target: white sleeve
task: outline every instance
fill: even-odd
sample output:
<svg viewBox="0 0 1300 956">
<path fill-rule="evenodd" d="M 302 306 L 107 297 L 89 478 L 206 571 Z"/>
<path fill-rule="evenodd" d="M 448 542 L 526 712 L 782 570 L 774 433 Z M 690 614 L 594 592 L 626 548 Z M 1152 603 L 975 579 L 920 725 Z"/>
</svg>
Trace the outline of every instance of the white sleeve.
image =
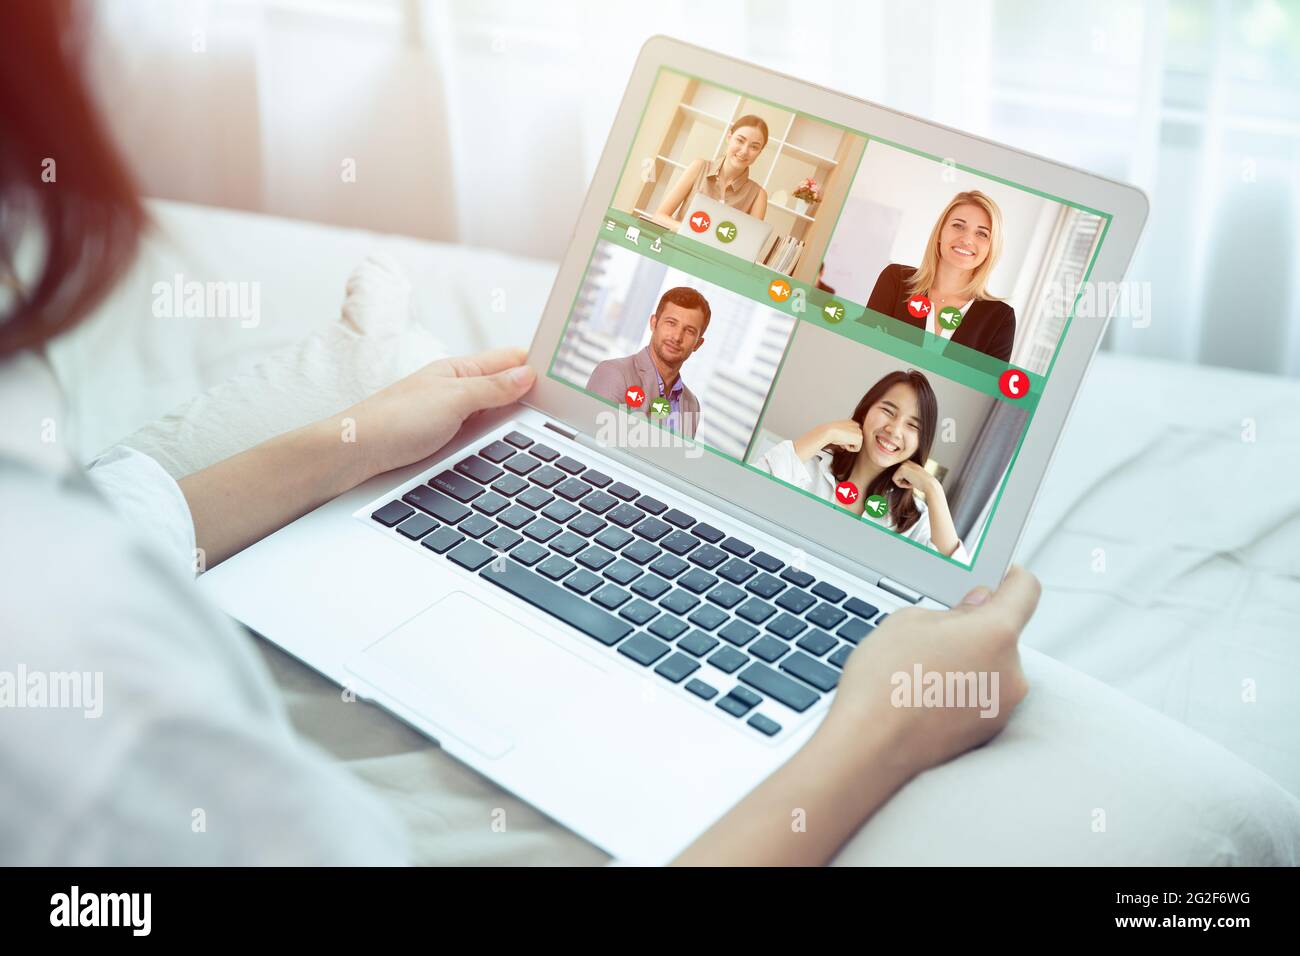
<svg viewBox="0 0 1300 956">
<path fill-rule="evenodd" d="M 762 456 L 753 462 L 754 466 L 770 474 L 776 478 L 805 490 L 813 490 L 815 481 L 814 477 L 810 472 L 807 464 L 798 458 L 791 440 L 785 440 L 772 447 Z"/>
<path fill-rule="evenodd" d="M 169 565 L 182 569 L 192 578 L 197 571 L 195 529 L 188 503 L 177 482 L 151 457 L 130 447 L 119 444 L 98 457 L 87 466 L 86 474 L 110 506 L 127 525 L 144 535 L 166 558 Z"/>
<path fill-rule="evenodd" d="M 921 516 L 907 533 L 907 537 L 922 544 L 938 553 L 932 541 L 931 528 L 928 510 L 923 507 L 921 511 Z M 972 562 L 963 542 L 959 539 L 957 547 L 949 557 L 954 560 L 967 565 Z"/>
</svg>

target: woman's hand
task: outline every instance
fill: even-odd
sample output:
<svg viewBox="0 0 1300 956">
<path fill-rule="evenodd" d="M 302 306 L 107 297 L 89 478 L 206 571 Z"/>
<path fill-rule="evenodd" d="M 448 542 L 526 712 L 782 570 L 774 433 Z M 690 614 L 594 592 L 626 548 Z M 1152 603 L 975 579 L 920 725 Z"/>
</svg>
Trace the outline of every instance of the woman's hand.
<svg viewBox="0 0 1300 956">
<path fill-rule="evenodd" d="M 367 478 L 426 458 L 447 443 L 456 433 L 465 419 L 476 411 L 503 406 L 519 400 L 535 382 L 534 370 L 523 364 L 527 353 L 523 349 L 509 348 L 435 361 L 341 413 L 335 420 L 351 419 L 355 424 L 355 442 L 365 458 Z"/>
<path fill-rule="evenodd" d="M 892 477 L 894 484 L 904 489 L 915 489 L 923 494 L 930 524 L 930 545 L 946 556 L 953 556 L 960 543 L 942 485 L 936 478 L 915 462 L 908 460 L 898 465 Z"/>
<path fill-rule="evenodd" d="M 179 484 L 188 502 L 204 567 L 213 565 L 371 477 L 426 458 L 444 446 L 473 412 L 515 402 L 527 392 L 536 378 L 532 370 L 522 364 L 527 354 L 521 349 L 501 349 L 472 356 L 438 360 L 335 416 L 283 434 L 182 479 Z"/>
<path fill-rule="evenodd" d="M 815 427 L 793 442 L 796 455 L 801 461 L 807 461 L 814 457 L 820 450 L 828 445 L 836 445 L 852 452 L 858 452 L 862 446 L 863 436 L 860 425 L 852 420 L 842 420 L 823 423 Z"/>
<path fill-rule="evenodd" d="M 926 496 L 927 504 L 936 487 L 942 495 L 942 489 L 937 480 L 920 465 L 910 459 L 904 461 L 897 466 L 892 477 L 893 484 L 906 489 L 914 489 Z"/>
<path fill-rule="evenodd" d="M 820 865 L 831 859 L 863 823 L 913 776 L 989 740 L 1001 730 L 1028 689 L 1016 650 L 1019 633 L 1035 609 L 1040 589 L 1035 577 L 1020 568 L 1012 568 L 995 594 L 977 587 L 952 611 L 901 610 L 890 615 L 886 623 L 864 638 L 848 659 L 831 710 L 805 746 L 686 850 L 675 862 L 690 865 Z M 988 689 L 997 673 L 997 694 L 986 718 L 978 706 L 926 708 L 895 706 L 896 674 L 913 678 L 916 664 L 925 672 L 986 673 Z M 797 831 L 790 823 L 797 810 L 807 825 Z"/>
<path fill-rule="evenodd" d="M 995 594 L 982 587 L 972 591 L 951 611 L 932 611 L 910 608 L 890 614 L 887 622 L 865 637 L 847 660 L 832 708 L 818 731 L 849 749 L 870 729 L 881 729 L 888 737 L 901 771 L 910 776 L 948 760 L 992 738 L 1006 725 L 1011 713 L 1029 691 L 1018 654 L 1018 637 L 1037 605 L 1041 588 L 1036 578 L 1022 567 L 1012 567 Z M 960 708 L 947 701 L 943 707 L 899 706 L 903 674 L 908 679 L 906 703 L 911 703 L 910 684 L 918 664 L 923 672 L 985 675 L 991 695 L 984 708 L 975 700 Z"/>
</svg>

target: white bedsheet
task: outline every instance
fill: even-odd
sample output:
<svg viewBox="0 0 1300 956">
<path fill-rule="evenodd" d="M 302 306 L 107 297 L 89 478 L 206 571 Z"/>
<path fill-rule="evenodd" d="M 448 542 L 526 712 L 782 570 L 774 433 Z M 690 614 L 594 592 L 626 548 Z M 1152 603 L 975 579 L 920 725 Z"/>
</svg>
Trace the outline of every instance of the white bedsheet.
<svg viewBox="0 0 1300 956">
<path fill-rule="evenodd" d="M 1085 386 L 1018 557 L 1042 578 L 1045 596 L 1024 642 L 1217 742 L 1295 793 L 1300 793 L 1300 693 L 1300 548 L 1300 494 L 1288 472 L 1300 459 L 1300 382 L 1102 354 Z M 85 457 L 274 349 L 325 327 L 337 316 L 346 275 L 368 253 L 381 250 L 403 266 L 414 283 L 416 318 L 453 352 L 528 340 L 550 287 L 554 265 L 463 248 L 160 202 L 154 211 L 176 245 L 152 242 L 127 283 L 93 322 L 55 349 L 54 364 L 72 399 L 78 441 Z M 398 751 L 426 749 L 384 715 L 351 708 L 344 723 L 317 678 L 271 651 L 273 665 L 290 698 L 299 693 L 301 728 L 337 751 L 364 776 Z M 221 319 L 155 319 L 149 310 L 151 284 L 179 273 L 189 278 L 260 282 L 262 320 L 255 330 Z M 496 788 L 470 771 L 425 760 L 413 765 L 399 796 L 433 833 L 456 813 L 414 805 L 412 793 L 427 785 L 465 793 L 465 812 L 474 813 Z M 556 858 L 556 837 L 532 811 L 515 800 L 509 812 L 521 825 L 485 852 L 513 861 Z M 599 862 L 601 853 L 569 834 L 562 858 Z M 393 787 L 390 759 L 374 783 Z"/>
</svg>

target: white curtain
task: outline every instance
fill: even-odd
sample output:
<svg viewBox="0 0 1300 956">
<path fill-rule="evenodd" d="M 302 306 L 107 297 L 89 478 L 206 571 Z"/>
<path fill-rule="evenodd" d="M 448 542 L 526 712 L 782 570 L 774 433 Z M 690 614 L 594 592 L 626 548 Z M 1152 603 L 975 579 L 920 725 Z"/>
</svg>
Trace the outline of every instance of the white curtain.
<svg viewBox="0 0 1300 956">
<path fill-rule="evenodd" d="M 103 0 L 107 38 L 125 67 L 106 77 L 106 93 L 119 92 L 114 118 L 153 193 L 461 242 L 554 259 L 565 246 L 637 52 L 649 35 L 667 34 L 1141 186 L 1151 197 L 1152 213 L 1130 277 L 1149 286 L 1151 316 L 1114 322 L 1104 347 L 1130 353 L 1297 375 L 1300 369 L 1300 5 L 1292 0 L 1097 0 L 1071 4 L 1021 0 L 711 0 L 546 0 L 189 0 L 163 5 L 144 0 Z M 207 54 L 187 52 L 195 26 L 207 25 Z M 339 181 L 340 162 L 357 159 L 358 189 Z"/>
</svg>

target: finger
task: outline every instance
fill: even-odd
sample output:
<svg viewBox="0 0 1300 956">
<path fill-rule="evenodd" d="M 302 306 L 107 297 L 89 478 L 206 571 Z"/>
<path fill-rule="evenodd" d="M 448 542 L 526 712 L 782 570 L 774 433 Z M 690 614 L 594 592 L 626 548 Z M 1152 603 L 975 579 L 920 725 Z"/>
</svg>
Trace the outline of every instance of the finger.
<svg viewBox="0 0 1300 956">
<path fill-rule="evenodd" d="M 952 609 L 957 611 L 968 610 L 983 605 L 988 601 L 993 593 L 986 587 L 982 586 L 978 586 L 967 593 L 959 603 Z"/>
<path fill-rule="evenodd" d="M 458 356 L 445 358 L 436 363 L 441 373 L 450 377 L 463 378 L 489 376 L 524 364 L 527 358 L 527 351 L 521 348 L 508 347 L 484 351 L 470 356 Z"/>
<path fill-rule="evenodd" d="M 456 401 L 458 413 L 463 417 L 483 409 L 499 407 L 517 401 L 531 388 L 535 380 L 535 373 L 528 365 L 522 365 L 489 375 L 459 378 Z"/>
<path fill-rule="evenodd" d="M 1032 616 L 1038 603 L 1042 587 L 1034 575 L 1020 566 L 1012 566 L 998 588 L 978 611 L 978 613 L 998 617 L 1018 635 Z"/>
</svg>

